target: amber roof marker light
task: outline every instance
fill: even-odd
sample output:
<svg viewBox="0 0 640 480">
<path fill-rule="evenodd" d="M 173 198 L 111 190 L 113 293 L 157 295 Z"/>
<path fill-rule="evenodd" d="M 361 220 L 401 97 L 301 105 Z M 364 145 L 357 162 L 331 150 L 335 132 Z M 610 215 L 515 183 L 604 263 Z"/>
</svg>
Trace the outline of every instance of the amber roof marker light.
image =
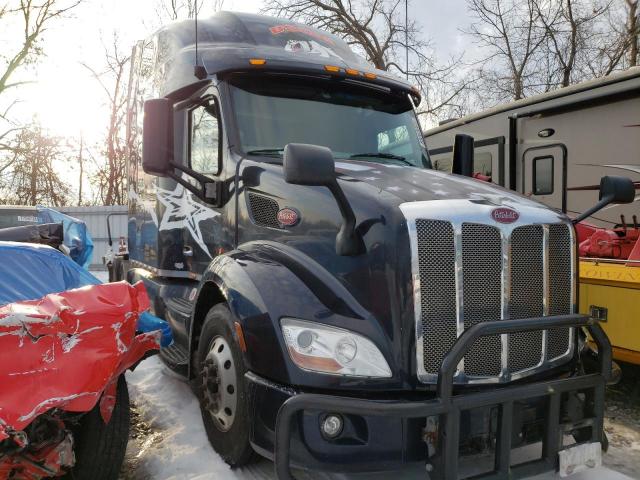
<svg viewBox="0 0 640 480">
<path fill-rule="evenodd" d="M 330 65 L 325 65 L 324 68 L 327 71 L 333 73 L 338 73 L 342 70 L 341 69 L 339 66 Z"/>
<path fill-rule="evenodd" d="M 267 59 L 257 58 L 251 58 L 250 60 L 249 58 L 249 63 L 254 66 L 263 66 L 267 63 L 266 60 Z"/>
</svg>

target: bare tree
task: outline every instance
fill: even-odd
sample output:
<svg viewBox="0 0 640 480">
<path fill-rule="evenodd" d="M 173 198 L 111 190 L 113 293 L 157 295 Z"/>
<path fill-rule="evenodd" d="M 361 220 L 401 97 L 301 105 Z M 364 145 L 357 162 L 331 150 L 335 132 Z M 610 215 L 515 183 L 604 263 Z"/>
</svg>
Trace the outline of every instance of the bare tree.
<svg viewBox="0 0 640 480">
<path fill-rule="evenodd" d="M 195 17 L 196 12 L 199 14 L 204 11 L 211 11 L 215 12 L 221 10 L 225 0 L 160 0 L 156 8 L 156 14 L 161 23 L 168 21 L 172 21 L 180 19 L 190 19 Z"/>
<path fill-rule="evenodd" d="M 27 81 L 11 81 L 14 74 L 23 66 L 33 61 L 35 56 L 39 55 L 42 51 L 39 45 L 42 35 L 53 20 L 62 16 L 78 5 L 80 0 L 70 2 L 62 0 L 20 0 L 18 5 L 12 7 L 7 5 L 0 6 L 0 29 L 8 30 L 9 25 L 15 25 L 15 22 L 20 22 L 21 28 L 21 38 L 13 52 L 10 48 L 3 48 L 0 57 L 2 61 L 0 65 L 0 94 L 11 88 L 17 87 Z"/>
<path fill-rule="evenodd" d="M 71 188 L 59 172 L 65 161 L 65 149 L 61 138 L 49 136 L 43 132 L 42 128 L 35 123 L 19 131 L 12 145 L 11 158 L 0 171 L 0 190 L 2 194 L 0 203 L 11 204 L 31 205 L 44 204 L 56 206 L 63 206 L 70 200 Z"/>
<path fill-rule="evenodd" d="M 541 32 L 546 38 L 542 50 L 550 59 L 547 79 L 549 88 L 557 86 L 565 87 L 585 78 L 580 74 L 584 72 L 583 64 L 587 64 L 598 41 L 597 36 L 597 22 L 609 9 L 610 3 L 599 3 L 594 1 L 578 0 L 562 0 L 558 1 L 540 0 L 534 0 L 534 4 L 537 11 Z"/>
<path fill-rule="evenodd" d="M 640 62 L 640 0 L 625 0 L 627 8 L 627 35 L 629 44 L 628 61 L 630 66 L 638 66 Z"/>
<path fill-rule="evenodd" d="M 640 60 L 638 50 L 640 31 L 640 0 L 611 0 L 610 7 L 607 12 L 603 24 L 598 31 L 591 35 L 594 42 L 593 53 L 588 60 L 587 67 L 588 74 L 594 77 L 608 75 L 613 72 L 621 70 L 638 65 Z"/>
<path fill-rule="evenodd" d="M 478 45 L 488 53 L 479 63 L 483 65 L 481 69 L 484 87 L 489 89 L 497 101 L 504 101 L 521 99 L 540 88 L 540 81 L 536 55 L 547 36 L 537 28 L 540 20 L 540 15 L 534 0 L 468 0 L 468 8 L 474 20 L 467 33 L 473 37 Z"/>
<path fill-rule="evenodd" d="M 629 66 L 638 66 L 640 63 L 640 0 L 625 0 L 628 8 L 628 15 L 627 30 L 630 44 L 629 55 Z"/>
<path fill-rule="evenodd" d="M 406 22 L 404 9 L 405 1 L 398 0 L 272 0 L 263 12 L 276 16 L 284 16 L 330 32 L 342 38 L 353 48 L 362 55 L 378 69 L 392 71 L 408 78 L 422 90 L 425 101 L 419 112 L 420 114 L 435 115 L 447 108 L 455 106 L 457 98 L 468 84 L 459 80 L 455 74 L 460 59 L 452 59 L 443 65 L 438 62 L 429 41 L 423 38 L 421 28 L 418 23 L 412 20 Z M 409 55 L 409 63 L 405 55 L 407 51 Z"/>
<path fill-rule="evenodd" d="M 91 180 L 96 188 L 100 203 L 104 205 L 118 205 L 126 202 L 126 158 L 125 153 L 126 143 L 124 123 L 126 114 L 128 69 L 130 57 L 122 53 L 119 45 L 118 36 L 114 33 L 111 45 L 105 46 L 104 55 L 104 64 L 100 70 L 83 63 L 102 88 L 110 112 L 103 149 L 105 162 L 96 162 L 97 170 Z"/>
<path fill-rule="evenodd" d="M 0 112 L 0 121 L 4 125 L 0 134 L 0 151 L 4 152 L 8 150 L 13 138 L 21 128 L 19 124 L 11 120 L 9 116 L 11 109 L 18 103 L 18 99 L 7 99 L 7 93 L 26 83 L 31 81 L 28 77 L 18 78 L 22 68 L 35 62 L 43 52 L 41 45 L 42 36 L 53 21 L 62 17 L 79 4 L 81 0 L 20 0 L 0 5 L 0 33 L 3 37 L 3 46 L 0 50 L 0 98 L 2 105 Z M 0 158 L 0 165 L 5 166 L 5 161 L 12 162 L 13 155 L 9 154 L 8 159 Z"/>
</svg>

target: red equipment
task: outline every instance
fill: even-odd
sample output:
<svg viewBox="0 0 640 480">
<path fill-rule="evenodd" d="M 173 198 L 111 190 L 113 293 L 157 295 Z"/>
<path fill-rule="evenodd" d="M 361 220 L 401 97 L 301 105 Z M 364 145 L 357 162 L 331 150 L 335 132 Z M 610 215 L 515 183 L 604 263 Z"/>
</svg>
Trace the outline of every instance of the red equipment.
<svg viewBox="0 0 640 480">
<path fill-rule="evenodd" d="M 581 257 L 601 258 L 640 261 L 640 229 L 637 221 L 637 217 L 634 214 L 632 227 L 627 226 L 624 216 L 621 216 L 621 226 L 611 229 L 599 228 L 586 223 L 579 223 L 576 227 L 579 244 L 579 253 Z M 634 266 L 640 266 L 640 264 L 631 262 L 627 265 Z"/>
</svg>

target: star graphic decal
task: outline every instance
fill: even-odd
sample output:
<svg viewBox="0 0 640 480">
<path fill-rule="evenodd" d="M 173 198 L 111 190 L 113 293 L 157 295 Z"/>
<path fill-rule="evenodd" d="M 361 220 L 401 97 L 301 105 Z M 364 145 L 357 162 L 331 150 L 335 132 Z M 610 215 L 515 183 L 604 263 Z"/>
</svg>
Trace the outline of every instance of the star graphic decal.
<svg viewBox="0 0 640 480">
<path fill-rule="evenodd" d="M 187 228 L 192 237 L 201 249 L 206 252 L 211 259 L 212 257 L 206 245 L 200 227 L 200 223 L 208 219 L 214 218 L 221 214 L 209 208 L 194 200 L 192 194 L 181 185 L 177 184 L 175 189 L 171 191 L 156 187 L 158 201 L 166 207 L 158 228 L 160 231 L 181 228 Z"/>
</svg>

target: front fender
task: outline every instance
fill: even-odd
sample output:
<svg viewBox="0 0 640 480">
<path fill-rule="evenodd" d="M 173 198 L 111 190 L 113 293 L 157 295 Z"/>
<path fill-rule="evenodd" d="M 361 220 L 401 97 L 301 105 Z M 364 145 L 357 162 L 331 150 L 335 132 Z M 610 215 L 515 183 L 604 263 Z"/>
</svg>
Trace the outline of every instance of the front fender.
<svg viewBox="0 0 640 480">
<path fill-rule="evenodd" d="M 351 389 L 365 387 L 369 389 L 401 388 L 402 383 L 391 353 L 391 344 L 380 325 L 367 310 L 362 307 L 342 284 L 322 266 L 298 250 L 276 242 L 250 242 L 227 254 L 216 257 L 203 275 L 198 296 L 211 291 L 207 286 L 213 283 L 224 298 L 236 320 L 241 324 L 247 348 L 245 359 L 247 369 L 259 375 L 282 384 L 320 388 L 338 388 Z M 382 352 L 393 372 L 393 378 L 375 379 L 352 378 L 319 374 L 302 370 L 290 360 L 280 328 L 280 320 L 284 317 L 292 317 L 314 321 L 343 328 L 362 334 L 374 342 Z M 195 316 L 191 321 L 190 336 L 192 343 L 198 320 Z"/>
</svg>

